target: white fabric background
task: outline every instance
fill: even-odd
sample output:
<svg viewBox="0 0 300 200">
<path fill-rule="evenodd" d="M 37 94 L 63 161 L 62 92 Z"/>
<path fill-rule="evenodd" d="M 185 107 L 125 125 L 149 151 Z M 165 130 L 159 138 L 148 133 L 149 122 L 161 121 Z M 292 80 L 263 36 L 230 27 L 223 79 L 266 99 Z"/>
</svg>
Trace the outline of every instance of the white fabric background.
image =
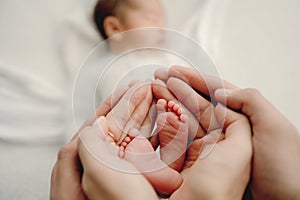
<svg viewBox="0 0 300 200">
<path fill-rule="evenodd" d="M 81 62 L 93 46 L 98 43 L 99 38 L 90 21 L 89 16 L 95 1 L 81 0 L 56 0 L 52 1 L 40 0 L 27 0 L 23 1 L 11 0 L 1 0 L 0 6 L 0 111 L 0 199 L 49 199 L 50 175 L 58 149 L 75 131 L 72 115 L 72 90 L 74 78 Z"/>
</svg>

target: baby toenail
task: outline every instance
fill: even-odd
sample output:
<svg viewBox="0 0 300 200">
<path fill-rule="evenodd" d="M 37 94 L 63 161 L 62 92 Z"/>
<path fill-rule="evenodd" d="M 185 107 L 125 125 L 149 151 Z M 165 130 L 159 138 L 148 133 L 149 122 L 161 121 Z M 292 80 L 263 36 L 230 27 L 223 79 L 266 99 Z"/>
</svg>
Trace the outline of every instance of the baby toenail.
<svg viewBox="0 0 300 200">
<path fill-rule="evenodd" d="M 127 146 L 127 142 L 123 142 L 122 141 L 121 146 L 126 147 Z"/>
</svg>

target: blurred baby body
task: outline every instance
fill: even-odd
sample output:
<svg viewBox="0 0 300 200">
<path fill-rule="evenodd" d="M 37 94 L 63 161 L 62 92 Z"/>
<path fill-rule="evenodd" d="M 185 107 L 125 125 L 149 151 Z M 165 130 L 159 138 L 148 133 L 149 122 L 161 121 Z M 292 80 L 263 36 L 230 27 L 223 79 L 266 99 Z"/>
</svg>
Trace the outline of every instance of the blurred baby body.
<svg viewBox="0 0 300 200">
<path fill-rule="evenodd" d="M 132 80 L 144 81 L 148 79 L 153 80 L 154 76 L 153 75 L 156 69 L 164 67 L 165 68 L 175 65 L 189 66 L 189 63 L 183 59 L 169 52 L 163 50 L 145 49 L 140 49 L 120 56 L 116 56 L 116 60 L 112 63 L 104 67 L 101 76 L 98 80 L 96 92 L 96 102 L 100 103 L 104 101 L 114 90 L 122 86 L 128 85 Z"/>
<path fill-rule="evenodd" d="M 166 26 L 165 13 L 162 5 L 159 0 L 149 0 L 145 1 L 135 0 L 99 0 L 94 11 L 94 21 L 102 37 L 106 39 L 107 48 L 107 52 L 98 56 L 112 56 L 113 60 L 108 64 L 102 65 L 98 65 L 101 71 L 101 77 L 97 77 L 96 102 L 101 103 L 104 99 L 110 95 L 115 88 L 128 83 L 132 80 L 139 80 L 152 79 L 155 69 L 162 67 L 169 67 L 174 64 L 179 65 L 190 66 L 187 62 L 171 53 L 164 50 L 167 44 L 166 36 L 164 28 Z"/>
</svg>

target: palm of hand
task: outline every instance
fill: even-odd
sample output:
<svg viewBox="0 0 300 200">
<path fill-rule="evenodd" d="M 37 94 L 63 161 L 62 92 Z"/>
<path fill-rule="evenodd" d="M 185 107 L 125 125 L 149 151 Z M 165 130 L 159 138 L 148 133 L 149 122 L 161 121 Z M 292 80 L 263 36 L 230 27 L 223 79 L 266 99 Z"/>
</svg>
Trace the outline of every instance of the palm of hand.
<svg viewBox="0 0 300 200">
<path fill-rule="evenodd" d="M 252 152 L 251 133 L 250 125 L 245 117 L 241 115 L 228 110 L 224 125 L 225 125 L 224 136 L 225 138 L 217 143 L 212 151 L 207 156 L 202 159 L 192 160 L 196 157 L 192 155 L 192 159 L 188 159 L 189 163 L 193 162 L 193 164 L 188 164 L 182 172 L 184 179 L 183 185 L 178 191 L 173 194 L 172 199 L 183 199 L 181 198 L 197 199 L 200 194 L 202 198 L 213 199 L 241 199 L 250 177 L 250 168 Z M 194 141 L 195 145 L 193 143 L 190 148 L 190 152 L 195 153 L 192 149 L 200 144 L 204 145 L 208 143 L 205 137 Z M 216 109 L 217 118 L 220 113 L 219 104 Z M 192 194 L 199 194 L 195 197 L 196 195 L 188 196 Z"/>
<path fill-rule="evenodd" d="M 205 142 L 206 139 L 209 135 L 205 137 L 196 139 L 191 146 L 188 151 L 184 168 L 181 173 L 184 179 L 183 185 L 173 194 L 171 198 L 181 197 L 187 195 L 192 190 L 202 188 L 204 192 L 201 194 L 214 194 L 207 191 L 209 191 L 216 188 L 224 194 L 232 194 L 232 197 L 241 196 L 241 192 L 249 180 L 250 166 L 250 162 L 252 153 L 251 148 L 251 139 L 250 137 L 251 133 L 248 121 L 240 115 L 236 116 L 236 113 L 231 113 L 231 119 L 227 119 L 226 129 L 224 129 L 225 133 L 225 140 L 218 143 L 213 151 L 209 155 L 203 159 L 198 159 L 199 151 Z M 139 111 L 137 112 L 131 112 L 125 120 L 127 124 L 133 118 L 130 116 L 137 114 L 136 116 L 146 116 L 150 107 L 151 101 L 146 104 L 147 105 L 139 103 L 134 105 L 133 111 Z M 228 189 L 233 187 L 224 188 L 223 185 L 239 185 L 235 188 L 237 192 L 233 192 Z M 103 149 L 98 151 L 105 155 L 107 154 L 111 155 L 111 151 L 106 153 Z M 211 113 L 205 118 L 202 117 L 202 121 L 208 118 L 210 119 L 212 114 Z M 139 120 L 139 127 L 145 121 L 146 120 Z M 221 119 L 222 117 L 222 111 L 218 111 Z M 130 163 L 127 163 L 128 166 L 133 167 Z M 208 105 L 206 101 L 204 105 Z M 243 145 L 239 145 L 240 141 Z M 194 154 L 198 152 L 198 156 Z M 114 158 L 109 156 L 109 159 Z M 138 108 L 144 108 L 142 109 L 136 109 Z M 217 141 L 215 138 L 213 141 Z M 226 122 L 226 117 L 224 117 Z"/>
</svg>

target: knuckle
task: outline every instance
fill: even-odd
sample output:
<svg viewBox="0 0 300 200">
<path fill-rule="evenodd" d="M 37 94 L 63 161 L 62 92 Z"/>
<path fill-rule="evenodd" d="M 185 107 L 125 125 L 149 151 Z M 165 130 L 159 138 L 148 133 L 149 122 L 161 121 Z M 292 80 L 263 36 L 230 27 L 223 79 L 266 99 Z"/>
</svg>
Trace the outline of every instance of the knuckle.
<svg viewBox="0 0 300 200">
<path fill-rule="evenodd" d="M 71 149 L 70 145 L 65 145 L 65 146 L 61 148 L 58 152 L 57 158 L 59 159 L 57 160 L 61 160 L 66 158 L 71 157 L 72 153 L 72 147 Z"/>
<path fill-rule="evenodd" d="M 108 98 L 110 99 L 105 100 L 103 103 L 103 109 L 105 110 L 109 110 L 110 106 L 111 108 L 112 103 L 112 99 Z"/>
<path fill-rule="evenodd" d="M 243 90 L 244 95 L 248 98 L 249 96 L 249 98 L 254 97 L 261 96 L 261 92 L 257 89 L 253 88 L 247 88 Z"/>
</svg>

